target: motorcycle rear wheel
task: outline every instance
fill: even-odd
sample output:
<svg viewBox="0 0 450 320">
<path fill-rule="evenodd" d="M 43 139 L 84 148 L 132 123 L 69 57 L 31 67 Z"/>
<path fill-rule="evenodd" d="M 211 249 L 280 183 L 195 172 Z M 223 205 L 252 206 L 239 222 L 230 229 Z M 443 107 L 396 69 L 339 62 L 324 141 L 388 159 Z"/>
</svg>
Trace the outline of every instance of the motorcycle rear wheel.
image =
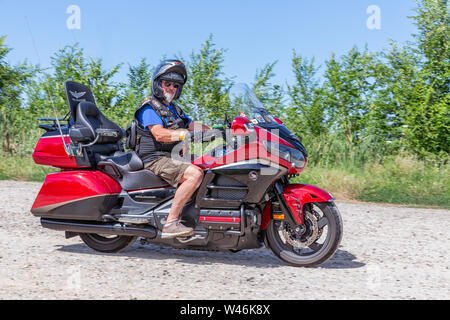
<svg viewBox="0 0 450 320">
<path fill-rule="evenodd" d="M 107 253 L 116 253 L 124 250 L 130 246 L 136 241 L 137 237 L 133 236 L 119 236 L 121 235 L 112 236 L 96 234 L 84 233 L 80 233 L 79 236 L 87 246 L 96 251 Z"/>
<path fill-rule="evenodd" d="M 283 221 L 272 220 L 267 228 L 266 237 L 266 242 L 275 255 L 290 265 L 298 267 L 312 267 L 323 263 L 332 257 L 336 251 L 341 241 L 343 233 L 343 225 L 341 216 L 337 208 L 333 202 L 318 202 L 305 205 L 304 209 L 305 223 L 303 228 L 297 228 L 297 226 L 290 226 L 287 222 Z"/>
</svg>

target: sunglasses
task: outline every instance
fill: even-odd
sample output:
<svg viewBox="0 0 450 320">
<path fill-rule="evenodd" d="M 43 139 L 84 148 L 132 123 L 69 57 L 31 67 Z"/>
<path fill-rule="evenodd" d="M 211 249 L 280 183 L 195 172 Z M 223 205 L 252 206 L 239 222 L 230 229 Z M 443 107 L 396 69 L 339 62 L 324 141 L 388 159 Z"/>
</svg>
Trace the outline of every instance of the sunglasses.
<svg viewBox="0 0 450 320">
<path fill-rule="evenodd" d="M 176 89 L 178 89 L 180 85 L 178 83 L 167 81 L 163 81 L 163 85 L 168 88 L 170 88 L 170 86 L 172 86 Z"/>
</svg>

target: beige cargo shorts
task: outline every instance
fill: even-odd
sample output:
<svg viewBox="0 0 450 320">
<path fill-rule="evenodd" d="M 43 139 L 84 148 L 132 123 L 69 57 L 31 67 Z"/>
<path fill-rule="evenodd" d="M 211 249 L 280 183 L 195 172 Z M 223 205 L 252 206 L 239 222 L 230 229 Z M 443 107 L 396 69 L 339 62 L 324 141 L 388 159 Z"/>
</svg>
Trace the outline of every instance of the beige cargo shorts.
<svg viewBox="0 0 450 320">
<path fill-rule="evenodd" d="M 179 161 L 180 160 L 175 160 L 169 157 L 163 156 L 159 158 L 150 162 L 145 165 L 145 169 L 152 171 L 153 173 L 161 178 L 172 186 L 177 188 L 183 175 L 186 170 L 191 164 L 191 163 Z"/>
</svg>

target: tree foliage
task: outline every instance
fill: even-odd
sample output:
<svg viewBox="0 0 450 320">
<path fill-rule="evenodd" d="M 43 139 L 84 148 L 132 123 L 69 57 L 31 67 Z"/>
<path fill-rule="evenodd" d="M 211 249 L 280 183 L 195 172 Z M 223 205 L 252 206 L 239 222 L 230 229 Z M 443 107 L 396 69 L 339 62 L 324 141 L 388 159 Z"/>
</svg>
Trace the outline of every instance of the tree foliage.
<svg viewBox="0 0 450 320">
<path fill-rule="evenodd" d="M 447 0 L 420 0 L 412 18 L 418 30 L 412 41 L 402 45 L 392 41 L 390 47 L 380 52 L 372 52 L 354 47 L 340 57 L 331 54 L 322 68 L 315 64 L 314 58 L 302 57 L 293 50 L 292 61 L 293 83 L 282 84 L 274 82 L 276 61 L 257 69 L 251 86 L 256 95 L 270 112 L 283 120 L 287 127 L 304 140 L 307 147 L 313 150 L 310 162 L 322 160 L 328 164 L 358 158 L 359 163 L 404 151 L 428 158 L 448 159 L 450 140 L 450 91 L 450 56 L 449 52 L 450 20 Z M 63 85 L 68 80 L 80 82 L 90 87 L 102 112 L 113 121 L 124 127 L 129 124 L 138 105 L 151 91 L 152 66 L 143 58 L 136 66 L 128 65 L 127 81 L 121 84 L 114 80 L 123 64 L 106 69 L 100 59 L 88 57 L 79 45 L 67 46 L 55 53 L 51 59 L 51 66 L 46 69 L 24 63 L 13 66 L 8 63 L 6 58 L 11 49 L 4 44 L 5 38 L 0 36 L 0 135 L 3 140 L 2 150 L 9 153 L 30 151 L 34 132 L 38 134 L 36 118 L 57 115 L 62 118 L 68 111 Z M 225 49 L 216 47 L 212 34 L 208 39 L 186 57 L 180 57 L 187 67 L 188 79 L 179 102 L 186 113 L 196 120 L 211 124 L 223 121 L 224 115 L 236 116 L 235 106 L 231 106 L 227 92 L 235 80 L 224 73 Z"/>
<path fill-rule="evenodd" d="M 3 152 L 11 153 L 17 150 L 18 137 L 25 138 L 26 132 L 22 129 L 26 128 L 26 123 L 30 118 L 22 106 L 22 91 L 25 86 L 30 80 L 34 71 L 32 67 L 24 63 L 14 66 L 10 65 L 6 59 L 7 54 L 12 50 L 4 44 L 6 37 L 0 37 L 0 136 L 3 140 L 2 147 Z"/>
<path fill-rule="evenodd" d="M 251 87 L 254 92 L 256 96 L 264 105 L 267 110 L 274 115 L 280 117 L 286 117 L 286 108 L 284 104 L 284 90 L 282 86 L 278 84 L 274 84 L 270 81 L 275 75 L 274 69 L 277 61 L 271 63 L 267 63 L 263 68 L 257 70 L 254 78 L 254 82 Z"/>
<path fill-rule="evenodd" d="M 225 51 L 224 49 L 216 49 L 214 44 L 212 35 L 203 43 L 199 52 L 192 52 L 189 60 L 183 59 L 187 68 L 188 74 L 188 80 L 183 89 L 183 93 L 180 102 L 191 115 L 196 119 L 206 122 L 220 122 L 223 118 L 226 111 L 229 105 L 226 92 L 230 85 L 231 79 L 224 77 L 223 66 Z"/>
<path fill-rule="evenodd" d="M 293 104 L 288 108 L 288 122 L 294 124 L 293 127 L 303 131 L 303 135 L 298 131 L 299 136 L 302 136 L 306 133 L 314 136 L 318 136 L 322 134 L 326 134 L 328 130 L 327 121 L 327 116 L 324 101 L 324 90 L 319 86 L 319 82 L 316 76 L 318 69 L 314 64 L 314 58 L 310 60 L 297 55 L 294 50 L 292 61 L 292 67 L 295 77 L 295 83 L 292 85 L 288 85 L 288 93 Z"/>
</svg>

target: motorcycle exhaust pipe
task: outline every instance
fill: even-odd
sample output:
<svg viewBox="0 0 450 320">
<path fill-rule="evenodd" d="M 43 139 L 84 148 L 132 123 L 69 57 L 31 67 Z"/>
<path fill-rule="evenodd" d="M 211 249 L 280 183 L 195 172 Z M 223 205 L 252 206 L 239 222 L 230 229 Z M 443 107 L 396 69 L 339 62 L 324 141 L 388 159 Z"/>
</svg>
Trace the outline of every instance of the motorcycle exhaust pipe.
<svg viewBox="0 0 450 320">
<path fill-rule="evenodd" d="M 107 234 L 113 235 L 136 236 L 148 238 L 156 238 L 157 232 L 155 228 L 149 226 L 141 228 L 142 227 L 132 227 L 115 223 L 116 224 L 108 223 L 110 224 L 74 222 L 41 218 L 41 223 L 42 227 L 50 229 L 59 231 L 63 231 L 75 233 L 84 233 Z"/>
</svg>

